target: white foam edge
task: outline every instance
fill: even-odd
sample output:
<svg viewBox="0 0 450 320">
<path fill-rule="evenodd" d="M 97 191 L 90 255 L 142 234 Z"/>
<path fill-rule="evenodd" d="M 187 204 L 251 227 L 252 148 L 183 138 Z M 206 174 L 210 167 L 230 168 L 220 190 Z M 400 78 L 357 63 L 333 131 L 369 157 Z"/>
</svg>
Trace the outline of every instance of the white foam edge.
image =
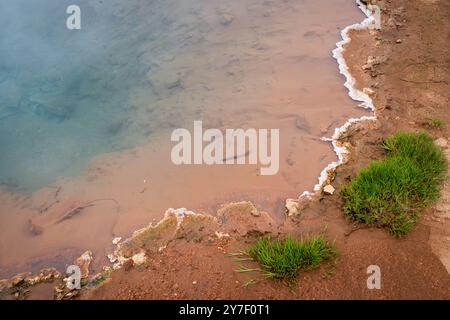
<svg viewBox="0 0 450 320">
<path fill-rule="evenodd" d="M 372 12 L 359 0 L 355 0 L 358 6 L 367 17 L 361 23 L 353 24 L 348 26 L 341 31 L 342 40 L 336 44 L 336 48 L 332 51 L 332 55 L 337 61 L 339 68 L 340 74 L 344 75 L 346 80 L 344 85 L 348 90 L 349 96 L 354 100 L 360 102 L 359 106 L 372 111 L 375 112 L 375 108 L 372 100 L 369 95 L 355 88 L 356 80 L 351 74 L 343 54 L 345 50 L 344 46 L 352 41 L 348 33 L 352 30 L 358 30 L 367 29 L 375 23 L 375 17 Z M 313 188 L 313 192 L 305 191 L 300 195 L 299 199 L 306 198 L 310 198 L 321 190 L 328 177 L 329 172 L 346 162 L 345 156 L 349 154 L 349 150 L 343 146 L 339 145 L 339 139 L 348 129 L 352 125 L 357 122 L 372 121 L 378 120 L 374 114 L 373 116 L 363 116 L 359 118 L 350 118 L 343 126 L 336 128 L 332 137 L 330 138 L 322 137 L 321 140 L 331 142 L 334 150 L 338 158 L 338 160 L 327 165 L 322 171 L 318 179 L 318 183 Z"/>
<path fill-rule="evenodd" d="M 348 34 L 350 30 L 358 30 L 367 28 L 375 22 L 375 18 L 372 14 L 360 0 L 356 0 L 357 5 L 363 12 L 367 18 L 360 23 L 355 24 L 348 26 L 341 31 L 342 40 L 336 44 L 336 48 L 332 51 L 333 57 L 337 60 L 339 68 L 340 74 L 344 75 L 346 79 L 344 86 L 349 90 L 349 95 L 353 100 L 361 102 L 358 106 L 375 111 L 375 108 L 372 99 L 365 93 L 355 88 L 356 81 L 350 73 L 346 62 L 343 56 L 344 46 L 349 43 L 351 39 Z M 357 122 L 369 121 L 373 121 L 377 119 L 375 115 L 373 116 L 363 116 L 359 118 L 350 118 L 343 126 L 336 128 L 332 138 L 321 137 L 321 141 L 330 141 L 339 160 L 329 164 L 322 170 L 318 179 L 318 183 L 313 188 L 313 192 L 305 191 L 300 195 L 299 199 L 306 198 L 311 199 L 313 195 L 320 191 L 327 178 L 330 171 L 345 163 L 345 156 L 350 152 L 344 147 L 339 145 L 338 141 L 342 134 L 346 132 L 350 126 Z M 204 214 L 196 213 L 185 208 L 170 208 L 166 210 L 163 218 L 156 224 L 151 224 L 152 227 L 156 227 L 166 221 L 171 214 L 175 214 L 177 218 L 178 226 L 181 224 L 186 215 L 204 216 Z M 148 226 L 133 232 L 132 238 L 147 230 L 150 227 Z"/>
</svg>

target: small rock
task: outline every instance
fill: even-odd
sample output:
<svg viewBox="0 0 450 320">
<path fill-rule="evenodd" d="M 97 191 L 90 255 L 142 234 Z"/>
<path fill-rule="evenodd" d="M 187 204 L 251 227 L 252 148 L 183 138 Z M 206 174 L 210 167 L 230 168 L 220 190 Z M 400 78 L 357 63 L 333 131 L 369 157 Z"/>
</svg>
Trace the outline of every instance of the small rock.
<svg viewBox="0 0 450 320">
<path fill-rule="evenodd" d="M 221 239 L 225 237 L 229 237 L 231 236 L 227 233 L 222 232 L 218 231 L 216 231 L 215 234 L 218 239 Z"/>
<path fill-rule="evenodd" d="M 88 278 L 89 274 L 89 267 L 93 260 L 93 256 L 91 251 L 85 251 L 80 257 L 75 260 L 74 264 L 80 267 L 81 274 L 81 278 L 84 279 Z"/>
<path fill-rule="evenodd" d="M 435 144 L 440 147 L 443 148 L 447 148 L 448 142 L 446 139 L 441 137 L 442 138 L 440 138 L 436 140 L 435 139 Z"/>
<path fill-rule="evenodd" d="M 261 213 L 255 208 L 254 207 L 251 211 L 251 215 L 255 217 L 260 217 L 261 215 Z"/>
<path fill-rule="evenodd" d="M 22 282 L 23 284 L 25 279 L 21 276 L 15 276 L 17 277 L 13 278 L 12 283 L 13 286 L 18 286 L 22 284 Z"/>
<path fill-rule="evenodd" d="M 234 20 L 234 16 L 228 13 L 225 13 L 221 15 L 220 20 L 221 24 L 225 26 L 227 26 L 231 24 Z"/>
<path fill-rule="evenodd" d="M 299 214 L 299 208 L 298 201 L 291 199 L 287 199 L 285 204 L 286 214 L 289 216 L 294 216 Z"/>
<path fill-rule="evenodd" d="M 322 134 L 326 134 L 328 132 L 329 126 L 327 126 L 323 124 L 320 125 L 320 130 Z"/>
<path fill-rule="evenodd" d="M 368 94 L 366 95 L 373 96 L 375 93 L 375 91 L 370 88 L 364 88 L 363 91 L 363 93 Z"/>
<path fill-rule="evenodd" d="M 108 254 L 107 256 L 109 260 L 111 263 L 115 263 L 118 259 L 116 255 L 112 254 Z"/>
<path fill-rule="evenodd" d="M 140 252 L 140 253 L 133 255 L 132 258 L 131 258 L 134 264 L 134 265 L 139 266 L 145 263 L 147 259 L 145 253 L 146 252 Z"/>
<path fill-rule="evenodd" d="M 32 286 L 37 284 L 41 282 L 41 277 L 37 276 L 33 277 L 30 277 L 26 279 L 26 282 L 30 285 Z"/>
<path fill-rule="evenodd" d="M 332 185 L 328 185 L 326 186 L 325 186 L 323 190 L 325 194 L 332 195 L 334 194 L 335 190 L 335 189 Z"/>
<path fill-rule="evenodd" d="M 401 39 L 397 39 L 396 42 L 398 44 L 402 43 L 402 40 Z"/>
<path fill-rule="evenodd" d="M 54 289 L 55 293 L 61 293 L 65 290 L 59 287 L 55 287 Z"/>
<path fill-rule="evenodd" d="M 123 239 L 121 237 L 116 237 L 112 240 L 112 244 L 114 245 L 116 245 Z"/>
<path fill-rule="evenodd" d="M 73 298 L 79 294 L 78 291 L 71 291 L 64 295 L 62 299 L 66 300 L 69 299 Z"/>
<path fill-rule="evenodd" d="M 197 284 L 197 281 L 193 281 L 192 284 L 195 285 Z"/>
</svg>

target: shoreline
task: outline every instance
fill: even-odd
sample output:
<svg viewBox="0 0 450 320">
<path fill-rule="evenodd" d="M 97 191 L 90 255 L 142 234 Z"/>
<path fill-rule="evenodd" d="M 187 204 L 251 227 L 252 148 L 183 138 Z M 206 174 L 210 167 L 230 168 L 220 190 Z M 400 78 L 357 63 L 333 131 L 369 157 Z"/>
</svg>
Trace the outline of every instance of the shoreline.
<svg viewBox="0 0 450 320">
<path fill-rule="evenodd" d="M 340 74 L 345 77 L 344 86 L 348 89 L 348 93 L 351 99 L 357 102 L 360 102 L 359 106 L 370 110 L 375 114 L 372 116 L 363 116 L 359 118 L 350 118 L 340 127 L 336 128 L 331 138 L 322 137 L 322 141 L 327 141 L 332 143 L 335 152 L 337 156 L 338 160 L 327 165 L 321 172 L 319 176 L 319 182 L 313 188 L 315 193 L 319 192 L 323 187 L 332 171 L 346 162 L 345 158 L 349 153 L 348 149 L 340 143 L 341 138 L 351 126 L 358 122 L 373 121 L 377 120 L 375 113 L 376 109 L 369 95 L 359 90 L 355 87 L 356 81 L 349 71 L 348 66 L 343 54 L 345 50 L 343 47 L 351 42 L 349 34 L 352 30 L 360 30 L 369 29 L 370 25 L 374 22 L 374 16 L 360 0 L 356 0 L 357 7 L 366 15 L 366 19 L 359 23 L 353 24 L 346 27 L 340 32 L 342 40 L 336 43 L 336 47 L 332 52 L 332 56 L 337 62 Z M 306 197 L 310 198 L 313 195 L 308 191 L 304 191 L 299 198 Z"/>
<path fill-rule="evenodd" d="M 318 140 L 320 139 L 327 143 L 323 143 L 324 147 L 326 145 L 327 150 L 330 147 L 326 144 L 331 143 L 333 150 L 330 149 L 330 156 L 324 163 L 326 163 L 331 160 L 329 158 L 333 158 L 333 160 L 335 159 L 335 155 L 337 155 L 337 157 L 336 161 L 331 162 L 323 168 L 322 167 L 317 177 L 314 176 L 314 180 L 315 179 L 319 180 L 319 184 L 323 184 L 325 174 L 326 175 L 328 175 L 328 172 L 343 162 L 343 154 L 338 153 L 339 150 L 337 145 L 339 141 L 334 141 L 330 140 L 333 139 L 336 135 L 336 131 L 333 136 L 334 137 L 329 140 L 327 140 L 319 135 L 317 138 Z M 39 217 L 35 220 L 32 216 L 32 221 L 30 225 L 30 226 L 34 231 L 34 229 L 39 229 L 39 228 L 42 223 L 45 227 L 46 223 L 48 226 L 48 221 L 44 221 L 46 220 Z M 293 191 L 288 193 L 284 192 L 283 193 L 280 198 L 283 198 L 283 205 L 290 199 L 286 197 L 288 196 L 295 196 L 299 201 L 302 200 L 302 196 L 299 197 L 299 192 L 297 192 L 294 188 Z M 226 197 L 225 201 L 220 200 L 220 202 L 214 203 L 214 206 L 210 206 L 214 208 L 214 209 L 220 206 L 225 206 L 229 203 L 231 203 L 234 199 L 232 199 L 231 195 L 230 197 Z M 115 228 L 111 236 L 111 240 L 116 237 L 117 234 L 123 236 L 123 232 L 119 232 L 121 231 L 128 228 L 128 224 L 127 227 L 120 228 Z M 158 217 L 156 221 L 155 219 L 153 219 L 153 220 L 156 224 L 157 220 L 159 220 L 163 219 L 164 213 L 171 209 L 165 206 L 163 211 L 158 209 L 158 214 L 157 212 Z M 303 195 L 307 194 L 311 195 L 313 194 L 306 190 L 310 189 L 310 188 L 309 184 L 306 189 L 302 187 L 297 189 L 298 190 L 303 193 Z M 60 210 L 67 211 L 67 208 L 64 207 L 59 205 L 59 199 L 55 198 L 56 202 L 56 209 L 54 210 Z M 283 207 L 280 202 L 279 219 L 284 219 L 284 211 L 285 211 Z M 256 203 L 257 197 L 252 197 L 248 199 L 247 198 L 247 194 L 244 199 L 242 196 L 243 200 L 247 200 L 252 201 Z M 147 222 L 152 220 L 151 217 L 149 219 L 143 223 L 138 224 L 137 226 L 143 226 L 147 225 Z M 127 234 L 123 237 L 127 237 L 128 235 L 133 233 L 137 228 L 133 227 L 129 233 L 127 231 Z M 346 122 L 342 128 L 346 128 L 346 125 L 350 122 L 355 121 L 351 119 L 350 120 Z M 318 189 L 317 184 L 316 185 L 312 185 L 310 186 L 314 189 Z M 172 205 L 176 208 L 180 207 L 179 204 Z M 53 199 L 49 206 L 53 206 L 54 204 Z M 83 204 L 78 203 L 77 204 L 76 201 L 74 205 L 78 206 Z M 118 221 L 117 225 L 120 225 L 121 222 L 123 223 L 123 221 Z M 50 211 L 51 216 L 54 212 L 53 208 L 51 213 Z M 198 210 L 194 209 L 191 210 L 198 212 Z M 121 230 L 118 232 L 114 232 L 118 229 Z M 148 187 L 144 186 L 143 189 L 144 190 Z M 94 248 L 89 248 L 89 249 L 94 251 Z M 57 188 L 56 193 L 60 191 Z M 267 208 L 268 211 L 273 210 L 268 208 Z M 45 254 L 51 256 L 53 255 L 51 254 Z M 35 228 L 34 227 L 35 225 L 39 226 Z M 323 165 L 321 162 L 320 167 Z M 69 186 L 69 191 L 71 187 L 72 186 Z M 92 197 L 97 198 L 95 195 Z M 64 202 L 64 198 L 63 200 L 60 202 Z M 208 212 L 204 214 L 209 214 L 209 212 Z M 83 247 L 83 251 L 85 248 L 87 247 Z M 332 127 L 329 129 L 332 130 Z M 60 192 L 60 193 L 61 194 L 64 192 Z M 240 197 L 235 197 L 238 198 L 242 198 Z M 47 210 L 47 207 L 44 209 Z M 334 63 L 334 59 L 332 62 Z M 79 249 L 81 248 L 76 247 Z M 59 185 L 58 188 L 60 188 Z M 100 196 L 103 197 L 103 195 Z M 354 9 L 357 10 L 359 9 Z M 267 207 L 262 207 L 265 208 Z M 211 210 L 214 211 L 216 210 Z"/>
<path fill-rule="evenodd" d="M 342 40 L 336 43 L 336 47 L 332 52 L 332 56 L 336 61 L 340 72 L 345 78 L 344 86 L 348 89 L 348 93 L 352 100 L 362 103 L 358 106 L 360 106 L 375 112 L 375 108 L 372 99 L 365 93 L 355 88 L 355 80 L 349 72 L 347 64 L 343 55 L 345 45 L 349 43 L 351 39 L 348 34 L 352 30 L 359 30 L 368 28 L 373 21 L 373 17 L 360 0 L 355 0 L 357 6 L 367 17 L 359 23 L 352 24 L 345 27 L 340 33 Z M 344 146 L 339 146 L 341 137 L 354 123 L 377 120 L 375 116 L 363 116 L 359 118 L 350 118 L 340 127 L 335 128 L 331 138 L 321 137 L 322 141 L 330 142 L 337 157 L 337 160 L 330 163 L 321 171 L 318 177 L 318 183 L 312 187 L 313 193 L 308 190 L 304 190 L 297 199 L 286 199 L 286 215 L 289 216 L 289 203 L 293 201 L 297 203 L 303 201 L 305 197 L 309 201 L 313 201 L 313 197 L 320 193 L 330 174 L 338 167 L 346 162 L 345 157 L 349 154 L 349 150 Z M 155 228 L 165 223 L 172 213 L 176 215 L 179 223 L 181 223 L 185 214 L 189 215 L 209 217 L 214 217 L 209 214 L 205 214 L 197 213 L 188 209 L 187 207 L 181 208 L 168 208 L 161 219 L 155 223 L 152 222 L 148 225 L 133 231 L 130 237 L 123 241 L 132 241 L 133 238 L 151 228 Z M 122 266 L 112 261 L 127 262 L 116 252 L 108 254 L 108 258 L 113 265 L 114 271 Z M 226 207 L 235 204 L 234 202 L 220 204 L 220 207 Z M 103 268 L 110 268 L 111 266 L 103 266 Z M 27 274 L 30 272 L 24 272 L 19 274 Z M 17 275 L 10 278 L 11 279 L 17 277 Z"/>
<path fill-rule="evenodd" d="M 332 138 L 328 141 L 332 142 L 334 148 L 338 157 L 339 161 L 343 161 L 332 168 L 328 166 L 334 165 L 333 163 L 326 167 L 322 172 L 325 172 L 325 174 L 321 173 L 319 180 L 319 186 L 317 190 L 315 185 L 314 188 L 315 193 L 311 194 L 306 191 L 299 197 L 300 201 L 303 197 L 308 197 L 308 203 L 304 204 L 304 206 L 299 211 L 300 214 L 291 218 L 286 218 L 286 220 L 281 226 L 277 226 L 274 231 L 273 227 L 271 232 L 285 233 L 290 230 L 295 230 L 298 234 L 302 234 L 305 230 L 304 225 L 308 223 L 304 219 L 312 217 L 317 220 L 320 220 L 317 225 L 307 226 L 306 230 L 320 230 L 324 224 L 331 223 L 332 225 L 330 232 L 330 236 L 339 234 L 338 244 L 343 245 L 350 246 L 349 248 L 353 248 L 358 253 L 362 246 L 357 243 L 367 241 L 366 236 L 369 240 L 376 239 L 389 247 L 380 246 L 378 249 L 377 245 L 373 244 L 375 247 L 373 250 L 377 253 L 381 253 L 386 252 L 388 259 L 392 252 L 390 251 L 395 252 L 392 246 L 401 246 L 401 244 L 396 242 L 397 240 L 390 239 L 385 237 L 383 231 L 378 230 L 372 231 L 362 230 L 354 234 L 351 239 L 346 235 L 343 239 L 341 234 L 342 230 L 348 230 L 348 222 L 344 221 L 343 216 L 339 214 L 339 200 L 335 197 L 339 197 L 337 195 L 331 196 L 326 198 L 322 197 L 322 201 L 317 201 L 317 199 L 309 199 L 316 195 L 318 196 L 323 185 L 328 179 L 330 174 L 337 174 L 337 179 L 335 183 L 340 183 L 345 180 L 345 176 L 353 172 L 358 168 L 362 166 L 361 161 L 363 165 L 367 160 L 367 158 L 379 157 L 378 151 L 369 145 L 370 146 L 366 148 L 373 148 L 369 154 L 361 154 L 362 149 L 361 145 L 368 141 L 372 141 L 374 138 L 368 137 L 371 135 L 366 132 L 375 131 L 370 129 L 370 125 L 363 125 L 367 122 L 365 120 L 372 121 L 377 119 L 376 115 L 368 119 L 358 120 L 359 119 L 352 120 L 350 119 L 344 126 L 335 129 L 335 132 Z M 216 234 L 217 239 L 212 242 L 217 241 L 221 243 L 224 242 L 223 247 L 236 245 L 243 241 L 246 237 L 246 233 L 242 235 L 238 233 L 236 239 L 233 239 L 233 232 L 230 232 L 231 236 L 230 237 L 226 236 L 227 232 L 226 226 L 224 231 L 218 231 L 223 233 L 218 233 L 219 235 Z M 340 58 L 344 60 L 345 65 L 339 64 L 339 68 L 342 68 L 341 73 L 342 71 L 347 72 L 350 78 L 346 78 L 346 84 L 349 83 L 355 85 L 361 85 L 361 82 L 358 82 L 357 76 L 354 74 L 350 74 L 350 69 L 358 68 L 362 64 L 355 64 L 354 58 L 350 63 L 351 65 L 350 67 L 347 65 L 348 61 L 346 61 L 343 56 Z M 277 296 L 283 298 L 290 297 L 283 289 L 276 285 L 272 284 L 261 284 L 262 288 L 258 290 L 257 294 L 259 295 L 263 292 L 270 292 L 267 294 L 275 294 L 276 291 L 279 290 L 279 295 Z M 425 243 L 428 243 L 424 237 L 423 233 L 427 234 L 426 233 L 423 226 L 417 226 L 417 230 L 408 238 L 412 241 L 425 241 L 423 245 L 419 246 L 419 250 L 428 248 Z M 156 226 L 152 226 L 155 228 L 164 224 L 163 220 L 167 218 L 170 214 L 174 214 L 178 220 L 179 214 L 185 217 L 191 214 L 183 215 L 186 209 L 181 209 L 181 211 L 174 211 L 173 213 L 170 208 L 166 213 L 167 217 L 163 218 Z M 171 259 L 177 262 L 177 257 L 172 254 L 171 253 L 172 248 L 167 248 L 168 253 L 164 252 L 166 249 L 160 250 L 162 251 L 156 254 L 161 255 L 170 260 Z M 353 270 L 347 261 L 348 260 L 352 261 L 353 257 L 351 251 L 346 250 L 343 263 L 345 268 Z M 436 261 L 431 258 L 427 250 L 421 257 L 414 256 L 418 259 L 423 259 L 423 261 L 430 261 L 425 258 L 429 258 L 431 262 L 428 262 L 433 265 L 433 268 L 437 268 Z M 372 132 L 371 136 L 375 136 L 375 140 L 379 139 L 379 136 L 385 135 L 388 130 L 383 128 L 383 122 L 379 125 L 382 127 L 381 132 L 375 133 Z M 96 294 L 98 295 L 93 297 L 101 297 L 101 295 L 108 296 L 108 293 L 104 291 L 109 289 L 104 288 L 97 291 L 100 291 L 96 293 L 91 292 L 86 295 L 90 298 L 90 294 Z M 321 210 L 332 211 L 332 212 L 329 216 L 324 218 L 314 212 Z M 131 239 L 143 232 L 150 230 L 152 227 L 147 227 L 140 230 L 137 230 L 130 239 Z M 124 273 L 128 272 L 129 273 L 134 271 L 132 270 L 121 270 L 116 272 L 120 273 L 115 276 L 123 279 Z M 188 248 L 184 250 L 189 252 L 189 248 L 195 246 L 189 241 L 186 242 L 186 238 L 180 238 L 182 239 L 177 241 L 185 241 L 185 244 L 187 244 Z M 410 250 L 407 252 L 412 252 L 415 250 L 404 243 L 406 242 L 402 240 L 402 245 L 405 246 L 405 250 Z M 252 209 L 248 212 L 250 219 L 258 219 L 256 213 L 254 217 L 251 213 Z M 352 163 L 347 165 L 348 159 L 344 159 L 345 155 L 347 155 L 351 158 Z M 202 234 L 202 240 L 202 241 L 206 241 L 203 236 L 206 236 L 197 230 L 196 229 L 195 235 Z M 314 289 L 314 281 L 306 280 L 307 285 L 311 285 Z M 344 46 L 350 42 L 345 42 L 346 40 L 343 35 L 343 39 L 340 43 Z M 369 297 L 377 298 L 381 297 L 375 293 L 372 295 L 367 296 Z M 208 252 L 213 255 L 215 253 L 212 251 L 207 251 L 208 249 L 201 247 L 201 250 L 204 250 Z M 353 95 L 359 93 L 357 92 L 362 92 L 354 87 Z M 397 289 L 396 294 L 397 294 L 403 290 L 407 290 L 400 287 L 400 289 Z M 347 30 L 345 31 L 350 32 L 351 26 L 349 26 L 342 31 Z M 438 271 L 436 277 L 441 276 L 441 270 L 437 269 Z M 237 296 L 242 297 L 243 292 L 238 291 Z M 339 144 L 343 144 L 345 143 L 349 143 L 349 148 Z M 168 298 L 184 298 L 181 296 L 172 296 Z M 352 232 L 357 229 L 353 225 L 350 230 Z M 406 295 L 407 298 L 416 297 L 410 292 L 411 296 Z M 349 90 L 349 94 L 352 94 L 352 89 L 346 86 Z M 372 105 L 374 113 L 376 111 L 374 104 L 370 104 Z M 267 226 L 267 220 L 262 225 L 262 227 Z M 139 277 L 139 275 L 134 273 L 132 277 Z M 399 281 L 404 281 L 408 276 L 400 279 Z M 135 283 L 132 278 L 129 283 L 131 284 Z M 317 280 L 318 277 L 313 275 L 312 278 Z M 371 246 L 369 245 L 365 248 L 370 250 Z M 109 296 L 114 295 L 114 292 L 110 292 Z M 206 215 L 200 215 L 206 220 Z M 253 225 L 248 229 L 253 231 Z M 126 297 L 123 295 L 117 295 L 117 297 Z M 424 295 L 425 292 L 419 292 L 419 296 L 420 294 Z M 151 297 L 153 293 L 146 293 Z M 366 94 L 367 98 L 369 98 L 371 102 L 372 99 Z M 362 156 L 363 161 L 357 158 Z M 418 287 L 411 287 L 410 285 L 409 289 L 416 288 Z M 116 290 L 116 295 L 121 292 Z M 415 285 L 419 285 L 419 283 L 414 282 Z M 334 50 L 339 50 L 339 46 Z M 138 295 L 136 298 L 143 297 Z M 353 79 L 354 81 L 349 81 L 349 79 Z M 392 269 L 390 272 L 395 273 Z M 352 243 L 356 239 L 356 243 Z M 366 255 L 371 253 L 363 253 Z M 160 282 L 161 286 L 164 282 Z M 443 284 L 445 288 L 445 280 Z M 226 291 L 230 294 L 230 290 Z M 231 297 L 235 297 L 232 293 Z M 436 296 L 432 296 L 430 297 L 436 298 Z M 273 291 L 274 287 L 277 290 Z M 350 36 L 346 33 L 345 33 L 348 37 Z M 386 120 L 383 118 L 381 118 L 381 120 Z M 171 212 L 172 213 L 167 214 L 167 212 Z M 178 233 L 176 230 L 174 234 Z M 353 292 L 349 294 L 352 296 Z M 355 130 L 356 133 L 351 131 Z M 395 274 L 399 277 L 398 273 Z M 354 45 L 358 45 L 356 42 Z M 207 230 L 211 232 L 211 229 Z M 356 261 L 360 261 L 357 258 Z M 414 275 L 414 272 L 410 273 Z M 136 288 L 137 291 L 140 288 Z M 319 295 L 318 297 L 324 297 Z M 205 297 L 204 295 L 199 297 Z M 424 282 L 426 285 L 427 281 Z M 356 125 L 359 123 L 361 125 Z M 223 228 L 223 226 L 218 226 Z M 153 257 L 148 257 L 151 259 Z M 327 287 L 327 284 L 324 285 Z M 356 129 L 353 127 L 357 127 Z M 359 163 L 355 163 L 359 161 Z M 321 184 L 321 180 L 323 180 Z M 351 243 L 350 245 L 347 243 Z M 164 275 L 168 277 L 168 275 Z M 184 286 L 188 284 L 184 284 Z"/>
</svg>

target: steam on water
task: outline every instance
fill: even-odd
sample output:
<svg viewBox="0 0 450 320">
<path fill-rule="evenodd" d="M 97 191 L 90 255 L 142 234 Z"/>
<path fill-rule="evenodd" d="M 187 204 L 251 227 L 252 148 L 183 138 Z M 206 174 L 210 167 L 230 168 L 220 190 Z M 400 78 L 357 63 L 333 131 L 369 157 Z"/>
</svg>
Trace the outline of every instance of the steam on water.
<svg viewBox="0 0 450 320">
<path fill-rule="evenodd" d="M 57 176 L 77 173 L 86 162 L 96 154 L 131 146 L 144 140 L 150 133 L 150 128 L 139 127 L 132 119 L 134 107 L 129 102 L 129 96 L 132 88 L 148 85 L 145 76 L 152 67 L 148 62 L 144 62 L 146 46 L 163 34 L 166 20 L 165 14 L 152 15 L 150 10 L 141 10 L 139 4 L 146 3 L 142 8 L 151 8 L 148 1 L 125 1 L 21 0 L 3 0 L 0 4 L 0 171 L 0 182 L 12 188 L 31 190 L 49 183 Z M 82 8 L 82 31 L 71 31 L 66 28 L 66 8 L 75 2 Z"/>
<path fill-rule="evenodd" d="M 343 123 L 342 105 L 348 103 L 344 88 L 330 89 L 331 80 L 336 83 L 336 66 L 329 53 L 338 38 L 338 31 L 356 16 L 353 0 L 330 0 L 325 7 L 314 0 L 266 0 L 201 1 L 193 0 L 114 0 L 102 1 L 80 0 L 1 0 L 0 8 L 0 183 L 14 190 L 32 191 L 49 184 L 59 176 L 76 175 L 95 155 L 141 144 L 165 132 L 202 119 L 210 128 L 256 126 L 269 122 L 274 127 L 284 125 L 279 122 L 298 114 L 302 132 L 296 132 L 295 136 L 310 135 L 317 140 L 324 132 L 323 128 L 331 129 Z M 66 29 L 67 7 L 74 4 L 81 8 L 82 30 Z M 283 108 L 266 99 L 277 99 Z M 323 123 L 316 123 L 319 116 L 324 119 Z M 285 131 L 283 139 L 291 139 Z M 318 92 L 324 89 L 327 95 Z"/>
</svg>

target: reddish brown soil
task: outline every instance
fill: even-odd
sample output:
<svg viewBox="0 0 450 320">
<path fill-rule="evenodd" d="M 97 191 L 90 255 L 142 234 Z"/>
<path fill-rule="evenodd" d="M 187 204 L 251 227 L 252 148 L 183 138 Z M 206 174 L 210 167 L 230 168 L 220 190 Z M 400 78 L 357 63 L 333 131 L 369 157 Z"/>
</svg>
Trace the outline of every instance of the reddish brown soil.
<svg viewBox="0 0 450 320">
<path fill-rule="evenodd" d="M 419 238 L 424 231 L 419 228 L 409 239 L 398 242 L 380 231 L 362 231 L 351 236 L 348 241 L 338 243 L 340 249 L 345 248 L 334 274 L 326 277 L 327 270 L 332 271 L 332 267 L 328 266 L 310 273 L 301 274 L 297 283 L 291 288 L 285 283 L 265 279 L 256 272 L 250 273 L 236 273 L 239 264 L 225 254 L 216 244 L 209 245 L 180 241 L 162 253 L 152 256 L 146 268 L 142 270 L 133 269 L 129 271 L 121 270 L 113 274 L 111 281 L 82 297 L 89 299 L 362 299 L 394 299 L 435 299 L 448 298 L 448 281 L 445 270 L 430 252 L 425 240 Z M 372 264 L 380 265 L 382 272 L 382 290 L 368 290 L 366 286 L 366 267 Z M 233 243 L 224 246 L 225 251 L 235 251 L 236 246 L 241 248 L 244 244 L 237 245 Z M 257 284 L 245 285 L 250 279 L 255 279 Z M 245 265 L 252 267 L 251 263 Z"/>
<path fill-rule="evenodd" d="M 449 234 L 448 221 L 435 221 L 433 209 L 427 210 L 421 220 L 409 235 L 401 239 L 394 238 L 386 230 L 359 228 L 343 217 L 339 192 L 332 196 L 323 196 L 306 207 L 300 216 L 286 221 L 283 225 L 270 228 L 274 235 L 292 233 L 297 236 L 322 232 L 331 240 L 335 240 L 340 256 L 335 263 L 324 264 L 319 270 L 300 274 L 297 282 L 290 287 L 285 283 L 266 279 L 256 272 L 248 273 L 237 273 L 240 264 L 226 254 L 244 248 L 254 240 L 254 235 L 229 228 L 232 238 L 195 237 L 188 231 L 168 242 L 167 248 L 159 252 L 144 246 L 149 258 L 146 264 L 138 268 L 124 268 L 113 273 L 110 279 L 94 290 L 82 292 L 81 299 L 450 299 L 450 277 L 445 268 L 430 246 L 430 234 L 438 227 L 445 236 Z M 337 189 L 370 161 L 384 156 L 379 144 L 382 138 L 399 130 L 427 130 L 435 137 L 450 137 L 449 125 L 439 128 L 429 127 L 429 118 L 439 118 L 450 124 L 450 115 L 448 111 L 450 71 L 449 49 L 450 21 L 450 2 L 443 0 L 397 0 L 393 1 L 376 1 L 383 6 L 383 29 L 378 32 L 363 31 L 354 33 L 346 52 L 347 61 L 361 88 L 370 87 L 376 92 L 374 99 L 379 119 L 376 129 L 357 125 L 346 137 L 354 148 L 350 162 L 338 168 L 334 185 Z M 381 290 L 369 290 L 366 285 L 367 277 L 366 270 L 369 265 L 379 265 L 382 273 Z M 361 69 L 369 56 L 386 57 L 386 61 L 374 67 L 371 73 Z M 251 279 L 257 280 L 255 284 L 245 285 Z M 195 231 L 207 233 L 209 229 L 202 231 L 201 227 Z M 257 266 L 246 261 L 245 266 Z"/>
</svg>

